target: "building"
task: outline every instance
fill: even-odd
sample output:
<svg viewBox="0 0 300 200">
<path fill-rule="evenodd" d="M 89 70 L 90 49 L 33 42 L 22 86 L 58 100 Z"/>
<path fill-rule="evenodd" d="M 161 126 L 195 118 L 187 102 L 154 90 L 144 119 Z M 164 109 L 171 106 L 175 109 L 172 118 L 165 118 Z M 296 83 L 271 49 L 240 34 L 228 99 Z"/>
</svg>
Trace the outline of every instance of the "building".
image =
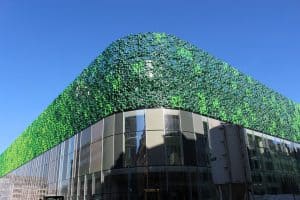
<svg viewBox="0 0 300 200">
<path fill-rule="evenodd" d="M 124 37 L 114 42 L 83 71 L 81 75 L 56 98 L 49 106 L 20 136 L 0 157 L 0 185 L 9 182 L 10 186 L 1 199 L 59 199 L 203 199 L 220 199 L 220 195 L 229 196 L 240 192 L 256 199 L 263 198 L 271 198 L 294 199 L 299 198 L 300 172 L 300 105 L 295 103 L 240 72 L 226 63 L 217 59 L 194 46 L 173 36 L 159 33 L 146 33 Z M 236 172 L 245 172 L 237 179 L 233 178 Z M 237 147 L 241 149 L 232 154 L 232 149 Z M 242 196 L 232 196 L 233 200 Z M 231 130 L 229 136 L 225 130 Z M 26 194 L 20 198 L 18 194 Z M 223 166 L 218 161 L 224 161 Z M 232 170 L 236 165 L 238 170 Z M 232 138 L 228 141 L 225 136 Z M 232 160 L 236 155 L 238 159 Z M 238 141 L 230 145 L 234 140 Z"/>
</svg>

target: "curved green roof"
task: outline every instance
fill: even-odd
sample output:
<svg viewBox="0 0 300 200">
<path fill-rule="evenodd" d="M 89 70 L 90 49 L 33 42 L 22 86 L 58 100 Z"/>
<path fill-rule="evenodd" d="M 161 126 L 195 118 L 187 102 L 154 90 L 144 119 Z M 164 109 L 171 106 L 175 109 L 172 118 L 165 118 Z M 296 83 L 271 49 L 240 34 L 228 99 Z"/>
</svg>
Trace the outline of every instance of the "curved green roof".
<svg viewBox="0 0 300 200">
<path fill-rule="evenodd" d="M 181 109 L 201 114 L 281 137 L 295 141 L 300 141 L 300 106 L 248 76 L 243 74 L 228 64 L 214 57 L 192 45 L 174 36 L 161 33 L 147 33 L 127 36 L 114 42 L 85 69 L 80 76 L 59 95 L 46 109 L 11 145 L 0 157 L 0 176 L 4 175 L 58 144 L 104 117 L 116 112 L 141 108 L 163 107 Z"/>
</svg>

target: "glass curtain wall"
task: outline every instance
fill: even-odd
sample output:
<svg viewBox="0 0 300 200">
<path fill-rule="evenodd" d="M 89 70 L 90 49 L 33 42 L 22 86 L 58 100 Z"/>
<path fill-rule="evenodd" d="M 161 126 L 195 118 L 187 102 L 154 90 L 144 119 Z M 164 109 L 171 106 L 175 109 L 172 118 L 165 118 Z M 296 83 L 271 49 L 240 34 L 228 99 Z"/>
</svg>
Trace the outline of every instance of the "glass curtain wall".
<svg viewBox="0 0 300 200">
<path fill-rule="evenodd" d="M 212 178 L 210 170 L 208 141 L 210 128 L 220 125 L 221 122 L 207 117 L 184 111 L 159 108 L 160 109 L 148 109 L 118 113 L 107 117 L 77 134 L 0 179 L 0 185 L 5 182 L 8 186 L 6 191 L 0 191 L 10 199 L 41 199 L 45 196 L 62 196 L 66 199 L 82 200 L 97 199 L 107 199 L 133 200 L 143 199 L 150 200 L 163 199 L 210 200 L 217 199 L 215 186 L 212 182 Z M 258 195 L 269 194 L 299 194 L 300 170 L 300 145 L 253 131 L 247 130 L 247 145 L 250 161 L 254 193 Z"/>
</svg>

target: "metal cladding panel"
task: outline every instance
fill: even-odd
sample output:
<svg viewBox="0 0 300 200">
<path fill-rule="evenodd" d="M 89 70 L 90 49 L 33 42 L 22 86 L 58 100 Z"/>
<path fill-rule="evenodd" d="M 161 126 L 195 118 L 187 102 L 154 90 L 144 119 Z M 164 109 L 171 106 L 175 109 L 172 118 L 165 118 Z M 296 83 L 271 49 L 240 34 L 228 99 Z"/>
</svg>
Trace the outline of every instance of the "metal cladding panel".
<svg viewBox="0 0 300 200">
<path fill-rule="evenodd" d="M 244 129 L 238 126 L 226 124 L 214 128 L 210 130 L 210 145 L 212 157 L 211 163 L 212 169 L 212 174 L 215 184 L 238 183 L 244 183 L 251 182 L 250 169 L 249 162 L 245 140 L 245 134 Z"/>
<path fill-rule="evenodd" d="M 224 133 L 222 129 L 219 129 L 222 127 L 218 127 L 211 129 L 209 135 L 209 143 L 211 155 L 211 167 L 213 182 L 216 184 L 222 184 L 229 183 L 230 181 L 230 176 L 228 168 L 228 161 L 226 157 L 227 152 L 224 141 L 225 141 Z"/>
</svg>

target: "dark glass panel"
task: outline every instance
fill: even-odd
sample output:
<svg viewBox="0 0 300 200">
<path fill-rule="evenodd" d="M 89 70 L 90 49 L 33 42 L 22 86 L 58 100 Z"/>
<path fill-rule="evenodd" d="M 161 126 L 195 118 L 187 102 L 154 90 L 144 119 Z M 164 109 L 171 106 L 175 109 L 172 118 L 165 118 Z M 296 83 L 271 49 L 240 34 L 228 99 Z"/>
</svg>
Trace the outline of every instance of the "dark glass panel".
<svg viewBox="0 0 300 200">
<path fill-rule="evenodd" d="M 196 155 L 195 139 L 195 135 L 192 133 L 183 132 L 182 134 L 182 138 L 184 159 L 184 165 L 193 165 L 193 166 L 197 164 Z"/>
<path fill-rule="evenodd" d="M 90 173 L 92 172 L 96 172 L 101 170 L 101 165 L 102 149 L 102 141 L 100 140 L 96 142 L 91 144 L 91 156 L 90 169 Z"/>
<path fill-rule="evenodd" d="M 112 199 L 112 186 L 111 188 L 112 182 L 112 178 L 109 172 L 105 173 L 107 172 L 104 172 L 104 180 L 102 190 L 103 199 Z"/>
<path fill-rule="evenodd" d="M 90 159 L 90 145 L 88 145 L 86 146 L 82 148 L 81 147 L 80 154 L 79 171 L 79 176 L 82 175 L 89 173 Z"/>
<path fill-rule="evenodd" d="M 208 144 L 207 137 L 205 135 L 201 134 L 196 134 L 196 144 L 197 158 L 197 162 L 198 166 L 208 166 Z"/>
<path fill-rule="evenodd" d="M 139 131 L 144 131 L 145 129 L 145 119 L 144 115 L 135 115 L 137 116 L 133 116 L 127 117 L 125 119 L 125 132 L 127 133 Z"/>
<path fill-rule="evenodd" d="M 79 186 L 79 195 L 78 193 L 79 199 L 83 199 L 84 197 L 85 183 L 85 178 L 86 177 L 83 176 L 79 177 L 79 184 L 78 182 Z"/>
<path fill-rule="evenodd" d="M 248 141 L 249 147 L 254 148 L 255 147 L 255 143 L 254 136 L 250 134 L 247 134 L 248 138 Z"/>
<path fill-rule="evenodd" d="M 168 131 L 180 131 L 180 123 L 179 116 L 177 115 L 170 115 L 166 114 L 165 117 L 165 130 Z"/>
<path fill-rule="evenodd" d="M 73 196 L 77 196 L 78 181 L 78 177 L 74 178 L 73 177 L 72 188 L 72 194 Z"/>
<path fill-rule="evenodd" d="M 200 182 L 200 178 L 199 173 L 195 172 L 191 172 L 190 174 L 191 178 L 191 182 L 192 198 L 193 200 L 197 200 L 200 199 L 199 189 L 200 185 L 199 186 Z"/>
<path fill-rule="evenodd" d="M 177 135 L 171 134 L 173 135 L 166 135 L 165 137 L 165 141 L 166 159 L 167 165 L 180 165 L 182 164 L 181 143 L 181 138 L 180 133 L 175 134 Z"/>
<path fill-rule="evenodd" d="M 167 176 L 168 186 L 168 199 L 176 200 L 180 200 L 185 199 L 190 200 L 192 197 L 191 182 L 191 178 L 188 172 L 173 172 L 169 171 Z"/>
<path fill-rule="evenodd" d="M 62 180 L 61 186 L 60 195 L 65 196 L 67 196 L 68 192 L 69 180 L 64 180 L 63 182 Z"/>
<path fill-rule="evenodd" d="M 207 200 L 216 199 L 216 193 L 215 186 L 212 181 L 212 176 L 210 171 L 206 169 L 205 170 L 201 170 L 199 173 L 200 179 L 199 183 L 200 189 L 199 187 L 200 193 L 200 199 Z"/>
<path fill-rule="evenodd" d="M 104 137 L 103 144 L 103 170 L 107 170 L 112 168 L 114 163 L 113 158 L 114 154 L 113 153 L 113 137 L 106 137 L 105 139 Z"/>
<path fill-rule="evenodd" d="M 114 131 L 115 125 L 115 115 L 112 115 L 104 119 L 104 132 L 103 136 L 106 137 L 113 135 L 115 130 Z"/>
<path fill-rule="evenodd" d="M 80 146 L 81 148 L 91 143 L 91 127 L 90 127 L 86 129 L 81 132 L 80 137 L 81 137 L 80 140 Z"/>
<path fill-rule="evenodd" d="M 274 170 L 274 167 L 272 161 L 266 161 L 265 164 L 265 169 L 270 171 Z"/>
<path fill-rule="evenodd" d="M 255 136 L 255 141 L 256 147 L 262 147 L 262 138 L 258 136 Z"/>
<path fill-rule="evenodd" d="M 138 166 L 142 166 L 146 164 L 146 138 L 144 128 L 145 130 L 145 119 L 144 115 L 137 115 L 135 116 L 126 117 L 125 120 L 125 166 L 127 167 Z"/>
<path fill-rule="evenodd" d="M 154 172 L 150 172 L 148 173 L 146 179 L 147 177 L 145 189 L 145 194 L 148 200 L 149 199 L 166 199 L 167 197 L 167 180 L 166 173 L 163 169 L 163 171 Z"/>
<path fill-rule="evenodd" d="M 92 143 L 96 142 L 102 139 L 103 133 L 103 120 L 102 120 L 98 122 L 92 126 L 91 131 L 91 137 Z"/>
<path fill-rule="evenodd" d="M 114 168 L 122 168 L 123 166 L 123 158 L 124 154 L 123 149 L 123 134 L 119 134 L 114 136 L 114 160 L 115 160 L 114 164 Z"/>
<path fill-rule="evenodd" d="M 94 188 L 94 195 L 96 195 L 96 196 L 101 194 L 101 186 L 102 188 L 101 179 L 101 172 L 97 172 L 95 173 L 94 173 L 93 177 L 95 185 L 94 186 L 95 190 Z"/>
<path fill-rule="evenodd" d="M 143 132 L 134 132 L 130 133 L 125 133 L 125 166 L 127 167 L 138 166 L 142 166 L 146 165 L 146 140 L 145 133 Z"/>
<path fill-rule="evenodd" d="M 144 199 L 144 191 L 146 182 L 145 178 L 146 178 L 144 173 L 140 173 L 134 172 L 128 174 L 128 199 L 135 200 Z"/>
<path fill-rule="evenodd" d="M 110 191 L 112 195 L 112 199 L 116 199 L 120 200 L 124 199 L 128 199 L 128 174 L 126 170 L 126 173 L 122 173 L 112 174 L 110 175 L 111 179 L 110 185 L 111 191 Z"/>
<path fill-rule="evenodd" d="M 92 195 L 92 175 L 90 174 L 88 175 L 86 175 L 86 197 L 87 199 L 91 199 Z"/>
</svg>

